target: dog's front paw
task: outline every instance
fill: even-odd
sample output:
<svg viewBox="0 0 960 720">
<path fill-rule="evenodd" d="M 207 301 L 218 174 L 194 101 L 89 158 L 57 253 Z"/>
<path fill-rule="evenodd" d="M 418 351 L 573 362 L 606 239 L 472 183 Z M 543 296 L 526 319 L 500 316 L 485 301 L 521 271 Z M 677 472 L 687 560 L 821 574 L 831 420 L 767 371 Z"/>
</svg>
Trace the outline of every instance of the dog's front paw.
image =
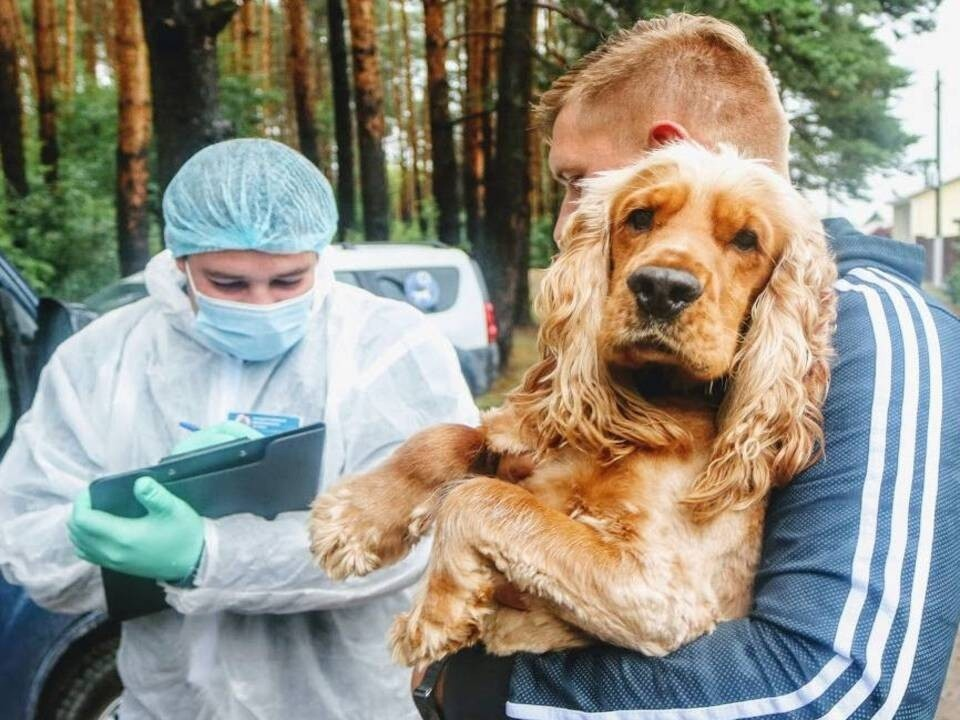
<svg viewBox="0 0 960 720">
<path fill-rule="evenodd" d="M 318 497 L 311 506 L 310 527 L 311 551 L 317 563 L 334 579 L 366 575 L 381 566 L 382 560 L 377 550 L 380 532 L 374 527 L 364 524 L 362 514 L 353 504 L 349 493 L 344 487 Z"/>
<path fill-rule="evenodd" d="M 426 618 L 416 611 L 397 615 L 391 628 L 389 640 L 394 661 L 410 667 L 419 667 L 433 662 L 476 643 L 480 637 L 479 626 L 471 623 L 460 623 L 453 625 Z"/>
<path fill-rule="evenodd" d="M 411 611 L 397 616 L 390 631 L 389 642 L 395 662 L 413 667 L 432 662 L 480 641 L 484 619 L 493 609 L 490 591 L 474 595 L 451 583 L 443 584 L 445 590 L 441 592 L 436 591 L 438 586 L 434 577 L 425 596 L 419 600 Z"/>
<path fill-rule="evenodd" d="M 397 560 L 405 554 L 423 531 L 417 513 L 391 519 L 391 513 L 378 509 L 382 503 L 348 482 L 318 497 L 312 505 L 309 528 L 312 552 L 317 563 L 334 579 L 365 575 Z M 396 515 L 398 511 L 394 506 L 392 514 Z"/>
</svg>

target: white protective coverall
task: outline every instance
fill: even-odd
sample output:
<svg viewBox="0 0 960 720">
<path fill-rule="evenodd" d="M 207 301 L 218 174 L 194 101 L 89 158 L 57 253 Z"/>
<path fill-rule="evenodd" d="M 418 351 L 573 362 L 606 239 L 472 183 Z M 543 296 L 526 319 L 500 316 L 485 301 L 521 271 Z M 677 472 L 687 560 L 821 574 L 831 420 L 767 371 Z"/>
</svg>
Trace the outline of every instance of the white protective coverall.
<svg viewBox="0 0 960 720">
<path fill-rule="evenodd" d="M 91 479 L 156 463 L 184 436 L 180 421 L 206 425 L 224 421 L 231 411 L 300 416 L 303 425 L 324 420 L 327 426 L 323 475 L 317 487 L 328 487 L 342 475 L 371 468 L 418 429 L 441 422 L 477 423 L 477 413 L 449 342 L 415 309 L 334 281 L 321 256 L 317 279 L 319 307 L 303 340 L 279 359 L 249 364 L 209 350 L 195 339 L 191 307 L 173 258 L 166 250 L 151 261 L 145 273 L 149 297 L 102 317 L 61 345 L 45 368 L 33 406 L 18 424 L 14 440 L 0 467 L 0 567 L 7 580 L 24 586 L 35 601 L 54 611 L 79 613 L 106 609 L 99 568 L 77 558 L 65 531 L 72 501 Z M 295 512 L 268 521 L 248 514 L 205 521 L 205 550 L 193 589 L 164 586 L 173 609 L 124 623 L 118 665 L 125 688 L 120 718 L 310 720 L 389 720 L 416 717 L 408 691 L 409 671 L 391 663 L 385 637 L 393 616 L 410 605 L 411 588 L 425 568 L 428 548 L 422 542 L 406 560 L 363 578 L 334 583 L 314 566 L 308 549 L 307 512 Z"/>
</svg>

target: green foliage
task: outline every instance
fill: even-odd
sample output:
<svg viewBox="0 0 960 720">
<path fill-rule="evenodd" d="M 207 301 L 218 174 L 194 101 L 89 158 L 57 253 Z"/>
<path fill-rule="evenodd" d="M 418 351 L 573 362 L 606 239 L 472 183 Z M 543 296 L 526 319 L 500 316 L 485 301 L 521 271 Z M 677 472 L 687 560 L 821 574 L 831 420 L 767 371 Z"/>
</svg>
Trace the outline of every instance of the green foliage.
<svg viewBox="0 0 960 720">
<path fill-rule="evenodd" d="M 948 281 L 948 284 L 951 300 L 960 309 L 960 261 L 954 265 Z M 960 251 L 960 241 L 955 241 L 955 245 Z"/>
<path fill-rule="evenodd" d="M 282 106 L 284 99 L 284 91 L 277 89 L 264 90 L 256 80 L 248 77 L 225 73 L 220 80 L 220 103 L 222 116 L 231 123 L 234 137 L 251 137 L 274 136 L 269 127 L 265 129 L 267 112 L 270 107 Z"/>
<path fill-rule="evenodd" d="M 530 268 L 545 268 L 549 265 L 553 257 L 557 252 L 557 248 L 553 238 L 554 220 L 553 216 L 543 216 L 533 220 L 531 231 Z"/>
<path fill-rule="evenodd" d="M 727 19 L 742 28 L 753 46 L 766 58 L 779 83 L 782 98 L 791 116 L 794 130 L 792 147 L 794 179 L 804 188 L 822 188 L 835 197 L 863 197 L 866 176 L 876 171 L 897 166 L 904 150 L 915 138 L 905 133 L 888 107 L 892 94 L 908 82 L 908 73 L 891 62 L 889 49 L 876 37 L 879 23 L 893 23 L 896 31 L 922 32 L 931 29 L 938 0 L 851 0 L 841 3 L 834 0 L 703 0 L 680 3 L 667 0 L 574 0 L 568 5 L 604 33 L 631 25 L 635 20 L 682 10 Z M 602 36 L 565 24 L 564 33 L 574 49 L 574 57 L 598 45 Z"/>
<path fill-rule="evenodd" d="M 31 192 L 26 198 L 7 202 L 0 217 L 0 248 L 39 292 L 73 300 L 80 299 L 118 276 L 114 205 L 116 138 L 116 95 L 114 89 L 95 86 L 76 96 L 74 103 L 61 105 L 58 120 L 60 155 L 58 182 L 52 187 L 43 183 L 37 142 L 28 136 L 28 147 Z"/>
</svg>

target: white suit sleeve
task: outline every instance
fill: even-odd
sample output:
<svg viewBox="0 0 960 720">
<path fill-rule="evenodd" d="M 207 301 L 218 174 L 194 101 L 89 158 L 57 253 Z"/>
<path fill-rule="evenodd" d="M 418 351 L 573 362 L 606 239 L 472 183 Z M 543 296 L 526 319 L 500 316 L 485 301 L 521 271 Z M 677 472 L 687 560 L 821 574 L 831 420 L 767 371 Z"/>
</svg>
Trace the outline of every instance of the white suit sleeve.
<svg viewBox="0 0 960 720">
<path fill-rule="evenodd" d="M 194 589 L 167 587 L 167 598 L 173 607 L 185 614 L 225 611 L 255 614 L 283 614 L 336 608 L 395 592 L 416 582 L 427 565 L 428 543 L 422 543 L 403 561 L 362 578 L 334 582 L 315 566 L 310 555 L 306 512 L 287 513 L 271 521 L 245 514 L 206 522 L 206 546 Z M 478 413 L 461 374 L 454 350 L 447 340 L 421 323 L 420 329 L 404 341 L 378 355 L 362 369 L 340 407 L 338 418 L 346 440 L 344 474 L 355 473 L 375 466 L 415 431 L 444 421 L 477 425 Z"/>
<path fill-rule="evenodd" d="M 66 525 L 75 497 L 98 475 L 104 474 L 98 460 L 102 442 L 94 430 L 99 422 L 90 403 L 83 400 L 68 372 L 62 354 L 57 352 L 43 372 L 32 407 L 18 423 L 13 441 L 0 466 L 0 569 L 8 582 L 23 586 L 34 601 L 50 610 L 74 613 L 105 609 L 105 603 L 99 568 L 78 558 L 67 535 Z"/>
</svg>

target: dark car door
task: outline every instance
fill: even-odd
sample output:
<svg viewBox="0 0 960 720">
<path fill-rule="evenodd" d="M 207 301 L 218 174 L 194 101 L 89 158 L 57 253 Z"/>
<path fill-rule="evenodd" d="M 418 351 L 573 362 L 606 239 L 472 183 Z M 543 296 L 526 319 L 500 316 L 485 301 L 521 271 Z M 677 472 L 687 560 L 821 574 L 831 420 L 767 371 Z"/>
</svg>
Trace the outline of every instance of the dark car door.
<svg viewBox="0 0 960 720">
<path fill-rule="evenodd" d="M 0 717 L 4 720 L 37 720 L 42 719 L 99 720 L 110 716 L 122 688 L 115 669 L 115 654 L 119 629 L 99 614 L 72 616 L 49 612 L 34 604 L 21 588 L 8 584 L 0 577 L 0 646 L 5 650 L 0 656 Z M 94 317 L 81 308 L 50 299 L 38 298 L 6 259 L 0 253 L 0 459 L 9 447 L 17 420 L 31 405 L 42 368 L 58 345 Z"/>
</svg>

